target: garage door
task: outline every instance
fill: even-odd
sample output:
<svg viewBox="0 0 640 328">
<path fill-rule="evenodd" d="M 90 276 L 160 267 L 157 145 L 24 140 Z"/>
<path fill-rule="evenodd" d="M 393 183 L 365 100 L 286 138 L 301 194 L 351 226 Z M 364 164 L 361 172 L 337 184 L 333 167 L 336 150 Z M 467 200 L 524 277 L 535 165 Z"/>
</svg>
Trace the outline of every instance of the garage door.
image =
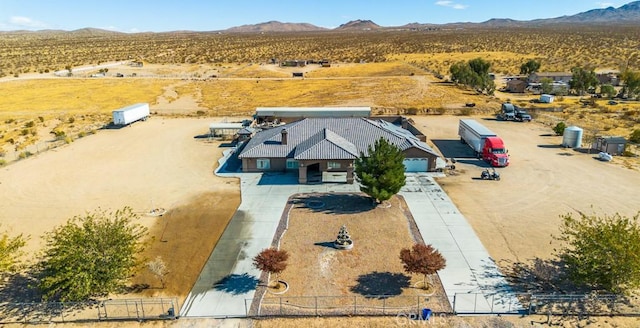
<svg viewBox="0 0 640 328">
<path fill-rule="evenodd" d="M 426 172 L 428 169 L 428 162 L 427 158 L 406 158 L 403 162 L 403 163 L 405 167 L 405 172 Z"/>
</svg>

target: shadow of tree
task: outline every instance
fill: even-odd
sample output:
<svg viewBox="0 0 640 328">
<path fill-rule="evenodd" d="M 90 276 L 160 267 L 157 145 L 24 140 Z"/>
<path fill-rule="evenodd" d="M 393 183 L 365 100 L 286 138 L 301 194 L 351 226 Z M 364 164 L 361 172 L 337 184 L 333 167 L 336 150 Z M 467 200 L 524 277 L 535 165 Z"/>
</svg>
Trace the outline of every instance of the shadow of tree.
<svg viewBox="0 0 640 328">
<path fill-rule="evenodd" d="M 410 287 L 410 277 L 409 277 L 402 273 L 380 272 L 373 272 L 367 274 L 361 275 L 358 277 L 356 285 L 350 288 L 352 292 L 357 293 L 368 298 L 374 298 L 383 299 L 402 294 L 402 288 Z"/>
<path fill-rule="evenodd" d="M 533 258 L 526 262 L 501 261 L 500 265 L 505 276 L 515 291 L 533 293 L 571 293 L 576 294 L 592 292 L 592 289 L 586 286 L 580 286 L 573 283 L 568 279 L 567 270 L 566 266 L 560 259 L 556 258 L 549 259 Z"/>
<path fill-rule="evenodd" d="M 375 209 L 377 205 L 369 196 L 362 194 L 344 193 L 346 194 L 305 194 L 291 198 L 291 202 L 296 206 L 303 206 L 308 208 L 312 211 L 329 214 L 341 214 L 360 213 L 369 211 Z"/>
<path fill-rule="evenodd" d="M 79 311 L 90 306 L 95 306 L 96 302 L 93 299 L 85 302 L 43 302 L 41 293 L 38 288 L 37 271 L 35 268 L 28 268 L 26 271 L 8 276 L 0 289 L 0 321 L 5 322 L 23 322 L 27 321 L 35 323 L 42 322 L 48 322 L 53 318 L 59 317 L 62 318 L 63 312 L 68 314 L 72 311 Z"/>
<path fill-rule="evenodd" d="M 235 295 L 243 294 L 256 289 L 259 282 L 259 279 L 246 273 L 241 274 L 231 274 L 221 279 L 221 280 L 214 284 L 214 289 Z"/>
</svg>

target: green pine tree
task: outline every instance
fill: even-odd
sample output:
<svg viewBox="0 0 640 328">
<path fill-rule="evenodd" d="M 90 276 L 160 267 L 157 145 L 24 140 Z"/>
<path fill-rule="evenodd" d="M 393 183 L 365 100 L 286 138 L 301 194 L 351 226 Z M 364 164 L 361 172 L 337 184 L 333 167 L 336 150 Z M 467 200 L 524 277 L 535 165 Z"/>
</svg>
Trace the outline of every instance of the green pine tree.
<svg viewBox="0 0 640 328">
<path fill-rule="evenodd" d="M 360 190 L 370 196 L 378 203 L 388 200 L 394 195 L 398 193 L 405 184 L 405 168 L 403 163 L 404 155 L 399 148 L 391 144 L 383 138 L 379 138 L 373 146 L 369 146 L 367 154 L 361 153 L 359 158 L 355 162 L 355 167 L 356 179 L 361 185 Z"/>
</svg>

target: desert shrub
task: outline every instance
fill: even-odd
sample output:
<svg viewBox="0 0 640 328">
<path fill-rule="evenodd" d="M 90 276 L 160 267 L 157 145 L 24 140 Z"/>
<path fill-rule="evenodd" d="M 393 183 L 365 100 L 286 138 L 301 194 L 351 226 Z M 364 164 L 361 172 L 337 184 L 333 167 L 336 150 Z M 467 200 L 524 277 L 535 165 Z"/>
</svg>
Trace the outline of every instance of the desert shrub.
<svg viewBox="0 0 640 328">
<path fill-rule="evenodd" d="M 4 159 L 0 159 L 0 167 L 6 165 L 7 163 L 8 162 Z"/>
<path fill-rule="evenodd" d="M 405 110 L 405 114 L 410 115 L 416 115 L 418 113 L 418 109 L 413 107 L 412 107 L 410 108 L 409 108 Z"/>
<path fill-rule="evenodd" d="M 24 128 L 26 129 L 22 129 L 21 131 L 21 135 L 24 136 L 28 135 L 30 131 L 31 130 Z"/>
<path fill-rule="evenodd" d="M 24 159 L 33 155 L 31 152 L 27 151 L 24 151 L 20 153 L 19 156 L 20 159 Z"/>
<path fill-rule="evenodd" d="M 205 115 L 205 111 L 201 110 L 198 110 L 196 113 L 197 116 L 201 116 Z"/>
<path fill-rule="evenodd" d="M 78 135 L 79 138 L 85 137 L 87 134 L 85 131 L 81 131 Z"/>
<path fill-rule="evenodd" d="M 75 118 L 74 117 L 70 117 L 68 120 L 69 125 L 70 124 L 73 124 L 75 122 Z"/>
<path fill-rule="evenodd" d="M 473 114 L 473 109 L 468 107 L 465 107 L 460 110 L 460 115 L 465 116 L 469 116 Z"/>
<path fill-rule="evenodd" d="M 29 122 L 25 123 L 25 127 L 27 128 L 31 128 L 35 126 L 35 122 L 31 121 L 27 121 Z"/>
<path fill-rule="evenodd" d="M 10 119 L 7 119 L 4 121 L 7 125 L 8 124 L 15 122 L 16 120 L 12 118 L 8 118 Z"/>
<path fill-rule="evenodd" d="M 435 108 L 435 113 L 438 115 L 442 115 L 446 113 L 446 109 L 444 108 L 437 108 L 436 110 Z"/>
<path fill-rule="evenodd" d="M 40 116 L 38 116 L 38 119 L 41 123 L 44 122 L 44 117 Z"/>
<path fill-rule="evenodd" d="M 15 140 L 13 138 L 9 138 L 8 140 L 7 138 L 7 142 L 11 144 L 15 144 Z"/>
<path fill-rule="evenodd" d="M 633 143 L 640 143 L 640 129 L 637 129 L 633 131 L 629 137 L 629 141 Z"/>
<path fill-rule="evenodd" d="M 73 142 L 73 138 L 69 136 L 65 136 L 67 137 L 64 137 L 64 142 L 67 144 L 69 144 Z"/>
<path fill-rule="evenodd" d="M 553 129 L 556 135 L 562 135 L 567 126 L 566 125 L 564 122 L 559 122 Z"/>
</svg>

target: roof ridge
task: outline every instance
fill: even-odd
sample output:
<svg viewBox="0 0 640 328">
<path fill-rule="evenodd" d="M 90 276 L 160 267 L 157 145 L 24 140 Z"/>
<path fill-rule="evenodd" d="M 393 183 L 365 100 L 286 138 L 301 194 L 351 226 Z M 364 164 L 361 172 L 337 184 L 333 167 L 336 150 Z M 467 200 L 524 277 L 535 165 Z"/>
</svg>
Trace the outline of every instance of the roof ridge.
<svg viewBox="0 0 640 328">
<path fill-rule="evenodd" d="M 341 136 L 337 133 L 328 128 L 324 128 L 325 138 L 326 140 L 341 149 L 355 156 L 359 156 L 359 153 L 357 149 L 357 146 L 345 138 Z M 342 145 L 340 145 L 340 142 L 343 142 L 352 149 L 348 149 Z M 338 143 L 337 141 L 332 139 L 338 139 Z"/>
</svg>

